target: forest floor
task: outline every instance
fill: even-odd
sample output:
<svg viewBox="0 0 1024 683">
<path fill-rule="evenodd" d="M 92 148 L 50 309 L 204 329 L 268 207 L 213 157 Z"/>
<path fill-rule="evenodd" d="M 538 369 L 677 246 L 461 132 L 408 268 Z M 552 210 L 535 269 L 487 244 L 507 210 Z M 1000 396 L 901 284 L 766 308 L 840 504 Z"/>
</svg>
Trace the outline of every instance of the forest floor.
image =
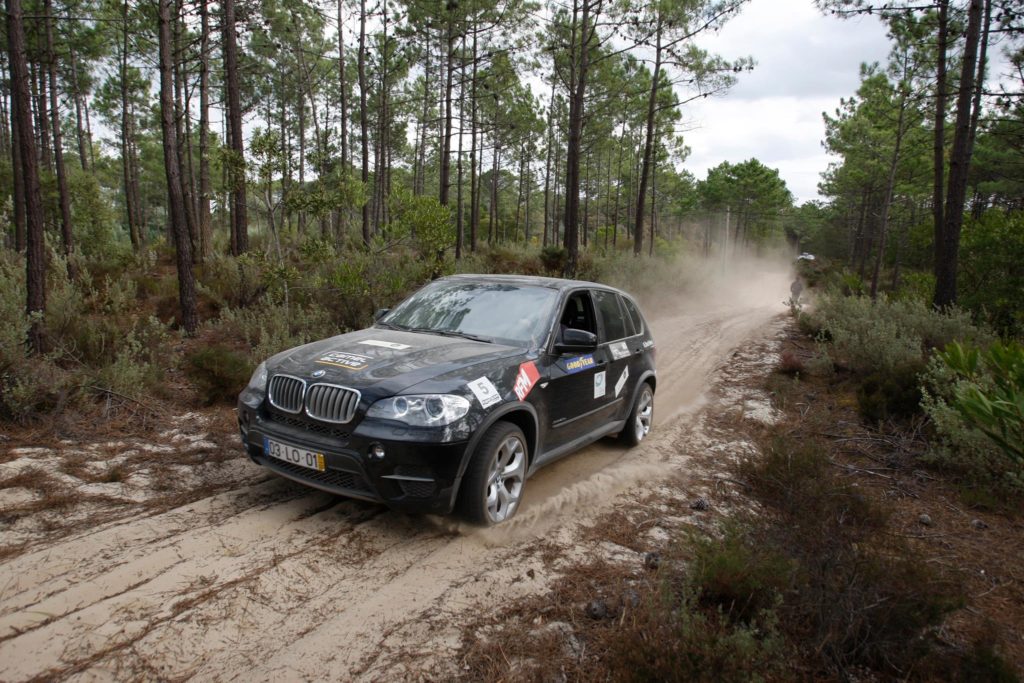
<svg viewBox="0 0 1024 683">
<path fill-rule="evenodd" d="M 782 300 L 789 281 L 784 271 L 749 272 L 741 285 L 706 292 L 698 298 L 667 294 L 661 308 L 648 312 L 657 342 L 658 386 L 655 430 L 640 446 L 629 451 L 607 439 L 541 471 L 529 481 L 522 509 L 511 522 L 490 531 L 466 527 L 453 519 L 399 514 L 381 506 L 334 497 L 270 475 L 243 456 L 230 407 L 172 414 L 126 437 L 122 424 L 91 424 L 92 438 L 62 439 L 43 429 L 5 433 L 0 442 L 0 680 L 368 680 L 477 678 L 489 670 L 514 679 L 565 679 L 587 658 L 588 629 L 606 628 L 631 608 L 674 539 L 692 532 L 714 534 L 724 517 L 753 505 L 735 479 L 734 463 L 758 448 L 750 435 L 783 419 L 766 386 L 784 344 L 795 344 Z M 994 514 L 967 513 L 928 475 L 898 482 L 900 512 L 894 524 L 920 538 L 922 557 L 970 568 L 970 599 L 962 622 L 951 621 L 949 639 L 966 639 L 981 627 L 970 611 L 1000 620 L 1022 635 L 1020 565 L 992 548 L 1022 548 L 1022 525 Z M 887 497 L 891 480 L 860 473 L 851 465 L 850 476 L 863 477 Z M 1021 666 L 1024 641 L 1007 645 L 1008 657 Z M 917 519 L 929 513 L 932 526 L 922 530 Z"/>
</svg>

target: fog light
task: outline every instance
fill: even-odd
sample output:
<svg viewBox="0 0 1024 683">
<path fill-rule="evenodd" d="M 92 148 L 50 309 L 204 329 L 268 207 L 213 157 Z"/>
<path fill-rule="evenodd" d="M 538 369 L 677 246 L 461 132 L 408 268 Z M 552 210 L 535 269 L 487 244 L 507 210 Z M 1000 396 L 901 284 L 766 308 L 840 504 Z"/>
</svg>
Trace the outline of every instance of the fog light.
<svg viewBox="0 0 1024 683">
<path fill-rule="evenodd" d="M 369 455 L 374 458 L 379 459 L 383 459 L 385 456 L 385 452 L 384 447 L 380 444 L 372 444 L 369 450 Z"/>
</svg>

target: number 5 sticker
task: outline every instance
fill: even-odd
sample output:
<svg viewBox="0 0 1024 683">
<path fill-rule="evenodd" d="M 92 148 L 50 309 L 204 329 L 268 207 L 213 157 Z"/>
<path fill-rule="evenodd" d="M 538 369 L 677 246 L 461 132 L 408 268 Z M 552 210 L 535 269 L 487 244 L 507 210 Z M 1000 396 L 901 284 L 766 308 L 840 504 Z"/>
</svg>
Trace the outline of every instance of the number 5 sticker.
<svg viewBox="0 0 1024 683">
<path fill-rule="evenodd" d="M 483 408 L 487 408 L 497 403 L 501 402 L 501 397 L 493 383 L 486 377 L 482 377 L 468 383 L 468 387 L 473 393 Z"/>
</svg>

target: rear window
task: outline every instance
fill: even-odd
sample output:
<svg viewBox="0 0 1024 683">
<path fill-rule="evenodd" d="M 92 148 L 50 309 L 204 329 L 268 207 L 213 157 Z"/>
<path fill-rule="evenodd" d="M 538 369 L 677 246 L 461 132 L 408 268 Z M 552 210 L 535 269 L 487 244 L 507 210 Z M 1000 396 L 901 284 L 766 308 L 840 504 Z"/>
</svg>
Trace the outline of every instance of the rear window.
<svg viewBox="0 0 1024 683">
<path fill-rule="evenodd" d="M 604 329 L 607 341 L 613 341 L 629 336 L 621 308 L 618 303 L 617 296 L 613 293 L 598 290 L 594 292 L 594 297 L 604 323 Z"/>
<path fill-rule="evenodd" d="M 620 297 L 622 302 L 632 321 L 636 334 L 643 334 L 644 330 L 643 320 L 635 304 L 628 297 Z"/>
</svg>

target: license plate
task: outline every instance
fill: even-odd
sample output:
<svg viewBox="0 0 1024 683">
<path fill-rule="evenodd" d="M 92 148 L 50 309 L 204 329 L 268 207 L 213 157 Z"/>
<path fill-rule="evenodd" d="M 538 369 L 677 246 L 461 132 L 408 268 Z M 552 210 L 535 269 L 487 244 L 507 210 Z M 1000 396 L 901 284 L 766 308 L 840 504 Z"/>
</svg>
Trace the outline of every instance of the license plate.
<svg viewBox="0 0 1024 683">
<path fill-rule="evenodd" d="M 323 454 L 283 443 L 264 437 L 264 451 L 267 456 L 296 465 L 321 472 L 325 471 L 325 460 Z"/>
</svg>

